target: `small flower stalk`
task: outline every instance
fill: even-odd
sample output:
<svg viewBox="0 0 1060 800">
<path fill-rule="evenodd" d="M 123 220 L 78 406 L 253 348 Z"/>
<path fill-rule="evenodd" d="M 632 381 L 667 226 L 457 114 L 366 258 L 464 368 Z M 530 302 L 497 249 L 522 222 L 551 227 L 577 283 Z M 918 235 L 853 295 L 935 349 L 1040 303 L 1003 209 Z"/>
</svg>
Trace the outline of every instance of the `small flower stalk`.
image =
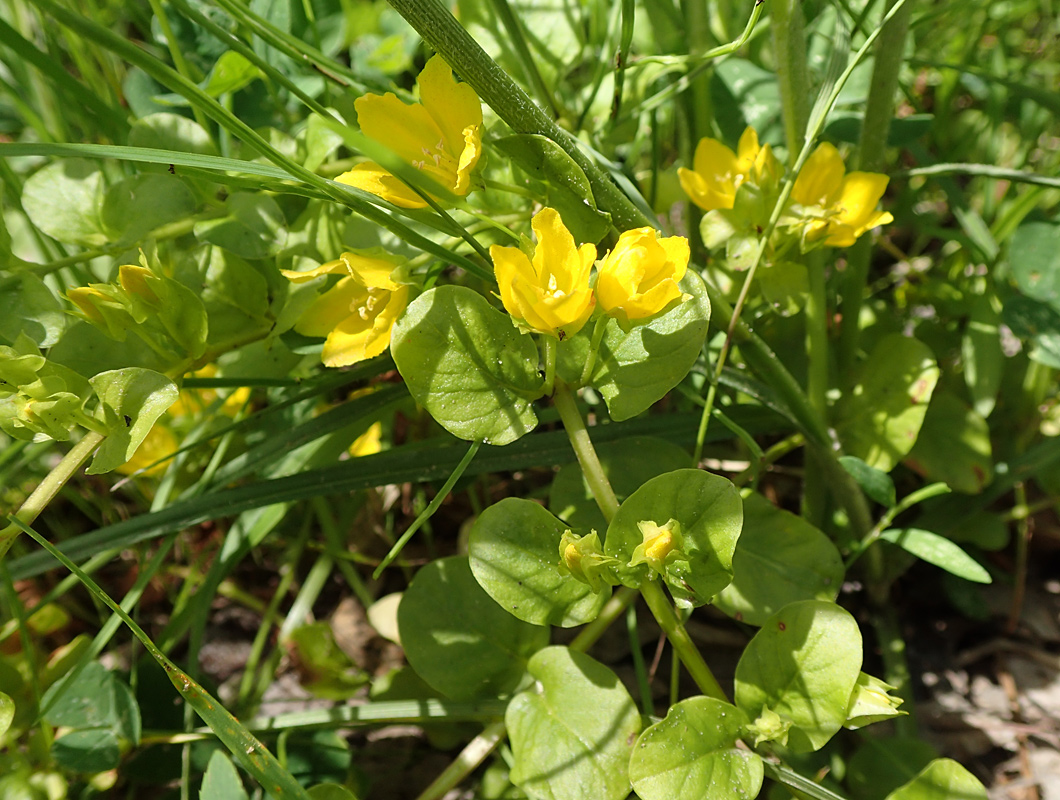
<svg viewBox="0 0 1060 800">
<path fill-rule="evenodd" d="M 293 328 L 304 336 L 326 336 L 321 356 L 322 362 L 329 367 L 347 366 L 382 354 L 389 346 L 393 326 L 410 302 L 411 286 L 400 278 L 403 260 L 379 250 L 367 252 L 345 252 L 337 259 L 305 272 L 283 271 L 284 276 L 295 283 L 303 283 L 326 275 L 341 275 L 340 280 L 318 297 L 303 313 Z"/>
<path fill-rule="evenodd" d="M 455 195 L 466 196 L 472 187 L 472 174 L 482 154 L 481 134 L 483 123 L 480 99 L 469 85 L 456 82 L 448 65 L 439 55 L 434 55 L 417 78 L 420 102 L 407 105 L 392 93 L 381 95 L 369 94 L 356 99 L 355 106 L 359 125 L 366 136 L 389 148 L 403 160 Z M 402 208 L 415 209 L 427 207 L 426 201 L 402 181 L 375 162 L 365 162 L 342 174 L 335 180 L 375 195 Z"/>
</svg>

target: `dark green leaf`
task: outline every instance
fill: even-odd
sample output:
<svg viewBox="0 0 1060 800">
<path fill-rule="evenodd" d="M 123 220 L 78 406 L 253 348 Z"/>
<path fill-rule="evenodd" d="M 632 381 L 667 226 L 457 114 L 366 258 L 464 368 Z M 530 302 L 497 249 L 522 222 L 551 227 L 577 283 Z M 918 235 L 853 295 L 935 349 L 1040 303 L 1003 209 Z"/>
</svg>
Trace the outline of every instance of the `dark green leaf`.
<svg viewBox="0 0 1060 800">
<path fill-rule="evenodd" d="M 838 459 L 842 466 L 855 480 L 869 498 L 888 508 L 893 507 L 896 502 L 895 486 L 889 475 L 884 471 L 871 467 L 861 459 L 854 456 L 842 456 Z"/>
</svg>

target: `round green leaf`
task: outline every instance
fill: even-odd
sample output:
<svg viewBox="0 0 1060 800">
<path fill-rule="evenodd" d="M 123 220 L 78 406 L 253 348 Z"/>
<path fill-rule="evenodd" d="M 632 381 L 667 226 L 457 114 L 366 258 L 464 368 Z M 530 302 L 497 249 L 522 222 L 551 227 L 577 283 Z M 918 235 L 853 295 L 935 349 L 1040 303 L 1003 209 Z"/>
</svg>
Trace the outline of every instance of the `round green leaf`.
<svg viewBox="0 0 1060 800">
<path fill-rule="evenodd" d="M 967 770 L 957 762 L 949 759 L 938 759 L 933 761 L 910 782 L 890 793 L 885 800 L 953 800 L 958 797 L 962 800 L 986 800 L 988 795 L 984 786 Z"/>
<path fill-rule="evenodd" d="M 1019 226 L 1012 236 L 1009 253 L 1010 268 L 1020 290 L 1024 295 L 1047 304 L 1060 312 L 1060 225 L 1049 222 L 1029 222 Z"/>
<path fill-rule="evenodd" d="M 992 583 L 989 572 L 951 540 L 930 531 L 916 528 L 887 529 L 880 534 L 880 538 L 903 549 L 919 558 L 967 580 L 980 583 Z"/>
<path fill-rule="evenodd" d="M 629 774 L 635 791 L 642 800 L 742 800 L 757 797 L 763 781 L 762 759 L 754 752 L 734 746 L 748 720 L 744 713 L 730 704 L 713 698 L 698 696 L 682 701 L 671 707 L 665 719 L 646 729 L 638 739 L 630 759 Z"/>
<path fill-rule="evenodd" d="M 751 494 L 743 500 L 743 526 L 733 558 L 733 580 L 715 599 L 715 605 L 724 612 L 740 621 L 761 626 L 766 619 L 790 603 L 810 599 L 833 601 L 837 595 L 845 573 L 840 553 L 828 537 L 800 517 L 778 508 L 759 494 Z"/>
<path fill-rule="evenodd" d="M 933 397 L 916 443 L 907 458 L 906 463 L 929 480 L 943 482 L 955 491 L 967 494 L 978 494 L 993 479 L 993 464 L 989 425 L 986 420 L 954 394 L 939 391 Z"/>
<path fill-rule="evenodd" d="M 22 199 L 23 208 L 35 226 L 43 232 L 61 242 L 97 247 L 107 242 L 108 238 L 101 216 L 105 187 L 103 175 L 96 163 L 83 159 L 74 158 L 59 160 L 45 166 L 29 177 L 24 184 Z"/>
<path fill-rule="evenodd" d="M 499 606 L 475 581 L 467 557 L 451 557 L 432 562 L 418 572 L 403 595 L 398 612 L 400 635 L 409 663 L 421 678 L 444 695 L 458 700 L 501 695 L 512 691 L 523 676 L 527 659 L 548 642 L 549 630 L 516 619 Z"/>
<path fill-rule="evenodd" d="M 484 510 L 471 529 L 468 546 L 471 569 L 476 580 L 499 605 L 517 618 L 533 624 L 569 627 L 594 620 L 611 594 L 610 586 L 596 595 L 588 585 L 560 572 L 558 568 L 560 540 L 567 526 L 537 503 L 519 498 L 507 498 Z"/>
<path fill-rule="evenodd" d="M 625 687 L 612 671 L 590 657 L 555 645 L 544 649 L 531 658 L 527 668 L 535 681 L 534 686 L 511 699 L 505 717 L 514 757 L 511 780 L 535 800 L 623 800 L 630 792 L 628 767 L 633 741 L 641 726 L 640 716 Z"/>
<path fill-rule="evenodd" d="M 10 281 L 6 280 L 0 288 L 0 342 L 14 343 L 24 333 L 39 347 L 49 347 L 58 340 L 66 325 L 68 317 L 59 301 L 39 277 L 29 272 L 22 272 L 17 278 Z"/>
<path fill-rule="evenodd" d="M 194 212 L 197 204 L 194 195 L 182 179 L 163 173 L 147 173 L 125 179 L 107 189 L 102 208 L 102 220 L 115 238 L 127 242 L 134 242 L 144 237 L 159 226 L 185 218 Z"/>
<path fill-rule="evenodd" d="M 808 600 L 788 605 L 768 620 L 747 646 L 737 666 L 735 678 L 735 704 L 754 721 L 768 709 L 792 724 L 787 737 L 787 746 L 795 752 L 818 750 L 842 727 L 852 691 L 860 673 L 862 658 L 862 638 L 857 623 L 849 613 L 833 603 L 815 600 Z"/>
<path fill-rule="evenodd" d="M 0 691 L 0 736 L 4 735 L 10 727 L 14 719 L 16 707 L 14 702 L 10 696 Z"/>
<path fill-rule="evenodd" d="M 414 398 L 447 430 L 459 438 L 497 445 L 508 444 L 532 430 L 538 422 L 531 403 L 540 395 L 543 381 L 537 370 L 538 354 L 532 338 L 519 332 L 508 317 L 492 307 L 481 295 L 465 287 L 447 285 L 430 290 L 415 300 L 395 326 L 391 338 L 391 353 Z"/>
<path fill-rule="evenodd" d="M 201 241 L 213 244 L 244 258 L 253 259 L 265 258 L 274 255 L 283 247 L 287 237 L 286 221 L 280 206 L 270 197 L 261 193 L 239 192 L 230 196 L 226 202 L 227 215 L 220 218 L 200 221 L 195 224 L 194 233 Z"/>
<path fill-rule="evenodd" d="M 939 374 L 939 369 L 930 348 L 913 338 L 895 334 L 882 338 L 862 367 L 857 385 L 836 406 L 836 429 L 847 453 L 858 457 L 872 467 L 888 473 L 910 450 L 916 441 Z"/>
<path fill-rule="evenodd" d="M 699 356 L 707 332 L 711 309 L 703 281 L 695 272 L 688 271 L 680 286 L 691 298 L 650 323 L 634 327 L 627 335 L 614 320 L 608 323 L 591 381 L 605 401 L 612 419 L 622 421 L 641 413 L 660 399 L 684 378 Z M 576 367 L 575 371 L 580 378 L 581 367 Z"/>
<path fill-rule="evenodd" d="M 687 467 L 691 458 L 684 449 L 668 441 L 651 437 L 633 437 L 599 445 L 597 451 L 601 464 L 619 500 L 623 500 L 648 480 L 670 471 Z M 595 530 L 605 532 L 608 524 L 599 509 L 581 469 L 576 462 L 560 468 L 553 481 L 549 497 L 549 509 L 572 528 L 584 531 Z"/>
<path fill-rule="evenodd" d="M 96 773 L 116 768 L 120 762 L 120 749 L 118 739 L 114 732 L 108 729 L 73 730 L 52 742 L 51 753 L 60 766 L 71 771 L 86 773 Z"/>
<path fill-rule="evenodd" d="M 179 393 L 175 384 L 167 377 L 154 371 L 133 367 L 100 373 L 89 380 L 99 398 L 108 434 L 87 470 L 87 474 L 101 474 L 112 470 L 129 461 L 158 418 L 175 402 Z"/>
<path fill-rule="evenodd" d="M 648 481 L 622 504 L 608 528 L 604 548 L 606 553 L 627 564 L 644 538 L 638 526 L 640 521 L 651 521 L 662 527 L 672 518 L 679 523 L 683 541 L 681 548 L 687 559 L 682 565 L 667 570 L 666 581 L 675 597 L 688 597 L 694 606 L 707 603 L 732 580 L 732 560 L 743 521 L 742 501 L 735 487 L 726 479 L 695 468 L 670 472 Z"/>
<path fill-rule="evenodd" d="M 206 770 L 204 774 L 199 796 L 199 800 L 246 800 L 248 796 L 236 768 L 228 756 L 220 750 L 215 750 L 210 757 Z"/>
</svg>

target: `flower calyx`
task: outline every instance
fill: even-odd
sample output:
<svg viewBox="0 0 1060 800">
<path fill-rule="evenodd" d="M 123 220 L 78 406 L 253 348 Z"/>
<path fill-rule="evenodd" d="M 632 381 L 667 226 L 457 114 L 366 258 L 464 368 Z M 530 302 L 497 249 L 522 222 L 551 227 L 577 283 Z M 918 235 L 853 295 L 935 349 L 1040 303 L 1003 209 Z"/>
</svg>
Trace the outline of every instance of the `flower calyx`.
<svg viewBox="0 0 1060 800">
<path fill-rule="evenodd" d="M 604 554 L 595 530 L 584 536 L 579 536 L 568 529 L 562 535 L 559 546 L 560 561 L 558 567 L 562 573 L 571 575 L 577 580 L 590 586 L 594 593 L 599 593 L 605 584 L 613 586 L 620 583 L 615 570 L 619 565 L 618 560 Z"/>
</svg>

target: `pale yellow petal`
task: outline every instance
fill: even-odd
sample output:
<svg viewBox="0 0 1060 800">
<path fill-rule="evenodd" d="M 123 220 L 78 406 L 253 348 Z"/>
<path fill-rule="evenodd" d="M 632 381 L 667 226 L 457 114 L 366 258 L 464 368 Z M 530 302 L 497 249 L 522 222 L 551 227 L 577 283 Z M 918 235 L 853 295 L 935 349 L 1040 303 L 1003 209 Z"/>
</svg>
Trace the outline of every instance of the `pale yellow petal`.
<svg viewBox="0 0 1060 800">
<path fill-rule="evenodd" d="M 347 268 L 344 261 L 340 259 L 328 262 L 316 268 L 304 271 L 286 270 L 281 270 L 281 274 L 286 278 L 297 284 L 305 283 L 318 277 L 325 275 L 347 273 Z"/>
<path fill-rule="evenodd" d="M 480 129 L 483 122 L 480 99 L 470 85 L 456 82 L 449 67 L 440 55 L 434 55 L 427 63 L 417 79 L 421 102 L 435 122 L 443 137 L 448 151 L 456 157 L 465 150 L 465 130 L 470 127 Z"/>
<path fill-rule="evenodd" d="M 792 192 L 792 198 L 801 205 L 828 207 L 833 206 L 840 196 L 845 168 L 837 148 L 826 142 L 819 145 L 806 161 L 795 182 Z"/>
<path fill-rule="evenodd" d="M 371 94 L 362 96 L 355 101 L 358 122 L 365 135 L 388 148 L 404 161 L 411 163 L 424 159 L 426 154 L 432 152 L 443 138 L 442 131 L 426 108 L 420 104 L 407 105 L 390 92 L 383 96 Z"/>
<path fill-rule="evenodd" d="M 391 257 L 380 257 L 350 252 L 345 252 L 340 257 L 339 261 L 344 265 L 351 277 L 366 287 L 372 289 L 385 289 L 391 291 L 397 290 L 400 286 L 390 278 L 398 263 L 398 259 Z"/>
<path fill-rule="evenodd" d="M 367 299 L 367 291 L 352 278 L 347 277 L 342 279 L 333 287 L 319 296 L 304 312 L 294 327 L 297 332 L 307 336 L 326 336 L 337 326 L 353 313 L 355 309 Z"/>
<path fill-rule="evenodd" d="M 336 182 L 351 186 L 379 197 L 399 207 L 408 209 L 427 208 L 427 203 L 404 183 L 375 163 L 368 162 L 357 165 L 351 170 L 338 176 Z"/>
</svg>

